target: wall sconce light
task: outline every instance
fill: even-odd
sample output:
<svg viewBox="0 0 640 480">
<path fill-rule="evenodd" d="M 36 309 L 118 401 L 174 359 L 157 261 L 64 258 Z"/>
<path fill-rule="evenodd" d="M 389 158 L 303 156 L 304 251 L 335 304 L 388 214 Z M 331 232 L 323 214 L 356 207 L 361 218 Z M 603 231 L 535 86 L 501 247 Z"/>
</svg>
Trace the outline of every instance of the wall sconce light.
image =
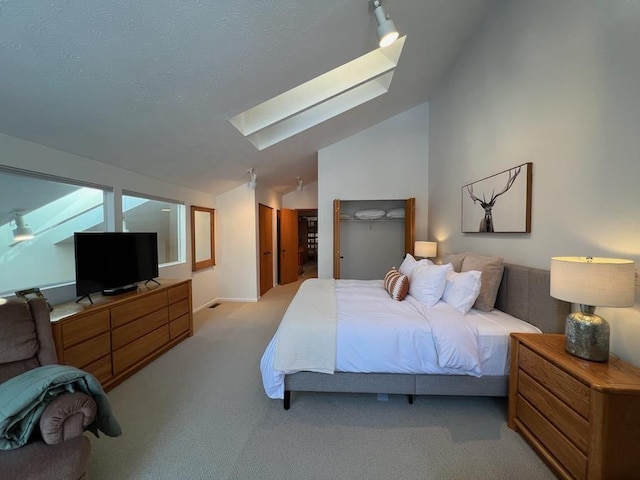
<svg viewBox="0 0 640 480">
<path fill-rule="evenodd" d="M 296 176 L 297 186 L 297 191 L 302 192 L 304 187 L 304 183 L 303 179 L 299 176 L 297 178 Z"/>
<path fill-rule="evenodd" d="M 437 242 L 421 241 L 416 241 L 414 244 L 414 255 L 417 257 L 427 258 L 431 258 L 436 257 L 437 253 Z"/>
<path fill-rule="evenodd" d="M 256 175 L 255 170 L 253 167 L 247 170 L 249 177 L 248 187 L 254 189 L 257 187 L 257 173 Z"/>
<path fill-rule="evenodd" d="M 635 263 L 630 260 L 590 257 L 552 257 L 550 268 L 550 295 L 555 298 L 580 305 L 580 311 L 571 313 L 567 317 L 565 327 L 565 350 L 570 354 L 590 361 L 606 362 L 609 358 L 609 345 L 610 329 L 607 321 L 594 313 L 596 306 L 617 307 L 629 307 L 634 305 L 635 297 Z"/>
<path fill-rule="evenodd" d="M 371 0 L 374 15 L 378 24 L 377 33 L 379 40 L 379 47 L 385 47 L 390 45 L 398 39 L 399 35 L 394 23 L 390 18 L 388 14 L 385 13 L 380 0 Z"/>
<path fill-rule="evenodd" d="M 20 242 L 32 239 L 34 238 L 34 234 L 32 229 L 26 224 L 22 213 L 18 211 L 14 211 L 11 220 L 11 224 L 15 225 L 15 229 L 13 231 L 13 237 L 15 242 Z"/>
</svg>

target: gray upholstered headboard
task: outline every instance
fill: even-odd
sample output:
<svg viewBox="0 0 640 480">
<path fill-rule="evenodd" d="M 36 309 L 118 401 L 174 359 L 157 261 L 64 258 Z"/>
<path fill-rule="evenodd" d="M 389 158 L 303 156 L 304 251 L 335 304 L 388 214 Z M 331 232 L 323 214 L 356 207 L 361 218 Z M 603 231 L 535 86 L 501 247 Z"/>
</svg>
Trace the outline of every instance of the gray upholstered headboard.
<svg viewBox="0 0 640 480">
<path fill-rule="evenodd" d="M 499 309 L 513 316 L 526 321 L 536 326 L 546 333 L 564 333 L 565 318 L 570 312 L 571 304 L 550 297 L 550 275 L 548 270 L 540 269 L 505 263 L 503 276 L 495 306 Z"/>
</svg>

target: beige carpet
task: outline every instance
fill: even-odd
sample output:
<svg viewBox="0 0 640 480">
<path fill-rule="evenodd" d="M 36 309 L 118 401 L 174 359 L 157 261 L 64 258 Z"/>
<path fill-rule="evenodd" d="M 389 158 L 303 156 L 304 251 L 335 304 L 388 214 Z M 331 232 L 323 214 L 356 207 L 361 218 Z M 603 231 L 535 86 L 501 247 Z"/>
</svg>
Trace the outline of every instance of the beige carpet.
<svg viewBox="0 0 640 480">
<path fill-rule="evenodd" d="M 379 401 L 375 395 L 355 394 L 293 394 L 291 411 L 283 411 L 281 401 L 268 399 L 262 389 L 258 363 L 263 352 L 299 283 L 272 288 L 258 303 L 226 303 L 199 313 L 195 317 L 195 335 L 158 359 L 109 393 L 112 406 L 123 428 L 123 437 L 92 439 L 93 449 L 89 474 L 92 480 L 111 479 L 441 479 L 553 479 L 553 475 L 523 440 L 506 426 L 506 399 L 419 396 L 413 406 L 402 396 L 390 396 L 389 401 Z"/>
</svg>

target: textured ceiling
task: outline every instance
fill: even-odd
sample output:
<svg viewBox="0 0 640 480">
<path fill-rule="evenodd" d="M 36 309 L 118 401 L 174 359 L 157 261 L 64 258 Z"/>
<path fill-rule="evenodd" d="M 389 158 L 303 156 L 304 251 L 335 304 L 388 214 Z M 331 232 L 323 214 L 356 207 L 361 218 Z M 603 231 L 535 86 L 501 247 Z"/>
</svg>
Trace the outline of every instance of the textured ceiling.
<svg viewBox="0 0 640 480">
<path fill-rule="evenodd" d="M 260 152 L 232 126 L 228 119 L 268 99 L 377 48 L 376 25 L 367 0 L 236 0 L 230 1 L 175 0 L 0 0 L 0 132 L 216 195 L 247 181 L 246 169 L 254 166 L 260 182 L 282 193 L 295 189 L 295 176 L 302 176 L 307 184 L 317 180 L 317 150 L 427 101 L 469 36 L 493 0 L 386 0 L 382 3 L 402 34 L 408 37 L 388 93 Z"/>
</svg>

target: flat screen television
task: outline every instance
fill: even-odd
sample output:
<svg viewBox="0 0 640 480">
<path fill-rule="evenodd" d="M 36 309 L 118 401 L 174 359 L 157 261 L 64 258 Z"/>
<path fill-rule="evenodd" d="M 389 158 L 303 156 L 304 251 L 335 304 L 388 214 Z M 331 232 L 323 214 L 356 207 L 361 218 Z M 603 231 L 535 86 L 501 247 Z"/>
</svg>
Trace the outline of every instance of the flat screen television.
<svg viewBox="0 0 640 480">
<path fill-rule="evenodd" d="M 90 232 L 76 233 L 74 235 L 76 283 L 76 294 L 82 298 L 86 296 L 91 302 L 90 293 L 100 292 L 104 295 L 115 295 L 137 289 L 137 282 L 153 280 L 159 276 L 157 238 L 157 232 L 144 233 L 140 232 L 106 232 L 102 233 Z"/>
</svg>

